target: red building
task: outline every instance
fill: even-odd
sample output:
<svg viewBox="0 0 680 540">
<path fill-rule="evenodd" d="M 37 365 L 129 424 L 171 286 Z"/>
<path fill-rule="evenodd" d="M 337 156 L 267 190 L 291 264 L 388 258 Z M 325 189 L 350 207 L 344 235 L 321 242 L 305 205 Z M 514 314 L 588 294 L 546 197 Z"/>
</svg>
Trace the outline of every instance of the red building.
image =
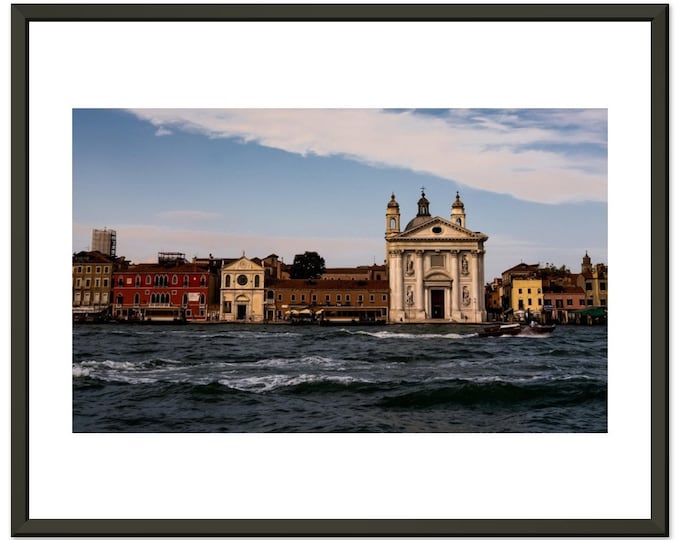
<svg viewBox="0 0 680 540">
<path fill-rule="evenodd" d="M 208 267 L 186 262 L 182 253 L 159 253 L 159 262 L 155 264 L 143 264 L 131 265 L 126 269 L 113 273 L 112 312 L 113 318 L 118 320 L 171 322 L 182 321 L 206 321 L 214 317 L 208 307 L 215 295 L 215 279 Z"/>
</svg>

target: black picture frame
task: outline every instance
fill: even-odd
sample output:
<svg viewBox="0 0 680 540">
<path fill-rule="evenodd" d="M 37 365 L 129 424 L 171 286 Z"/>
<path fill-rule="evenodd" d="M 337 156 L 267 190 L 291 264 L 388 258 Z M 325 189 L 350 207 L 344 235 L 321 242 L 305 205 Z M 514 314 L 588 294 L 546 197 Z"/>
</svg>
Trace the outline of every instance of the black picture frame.
<svg viewBox="0 0 680 540">
<path fill-rule="evenodd" d="M 183 5 L 16 5 L 11 6 L 11 138 L 12 142 L 11 187 L 11 276 L 13 291 L 11 303 L 11 533 L 15 536 L 430 536 L 669 536 L 669 521 L 669 231 L 669 8 L 668 4 L 612 5 Z M 184 519 L 168 520 L 142 519 L 31 519 L 29 504 L 29 454 L 28 397 L 29 393 L 28 252 L 29 180 L 28 160 L 29 26 L 32 21 L 227 21 L 609 21 L 613 22 L 644 21 L 651 23 L 651 161 L 652 247 L 651 284 L 651 484 L 650 519 L 509 519 L 487 520 L 465 519 L 415 519 L 393 520 L 370 519 L 324 520 L 273 519 L 263 520 Z"/>
</svg>

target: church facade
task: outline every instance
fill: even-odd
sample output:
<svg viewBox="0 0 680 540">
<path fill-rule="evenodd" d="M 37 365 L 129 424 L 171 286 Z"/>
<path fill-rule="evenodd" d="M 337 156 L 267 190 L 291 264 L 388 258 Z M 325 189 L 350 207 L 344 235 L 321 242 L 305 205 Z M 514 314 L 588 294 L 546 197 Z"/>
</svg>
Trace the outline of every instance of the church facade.
<svg viewBox="0 0 680 540">
<path fill-rule="evenodd" d="M 423 322 L 427 321 L 438 322 L 478 323 L 486 321 L 484 294 L 484 242 L 489 238 L 482 233 L 467 229 L 465 208 L 458 193 L 451 207 L 450 219 L 430 215 L 429 202 L 423 191 L 417 205 L 417 214 L 402 230 L 400 224 L 401 218 L 400 207 L 393 193 L 387 205 L 385 234 L 390 293 L 389 321 L 395 323 Z"/>
</svg>

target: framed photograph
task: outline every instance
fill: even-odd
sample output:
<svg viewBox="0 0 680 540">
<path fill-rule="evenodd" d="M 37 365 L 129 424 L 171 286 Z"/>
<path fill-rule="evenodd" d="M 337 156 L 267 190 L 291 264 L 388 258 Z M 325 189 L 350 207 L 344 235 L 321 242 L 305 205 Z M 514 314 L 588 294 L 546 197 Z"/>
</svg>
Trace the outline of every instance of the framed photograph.
<svg viewBox="0 0 680 540">
<path fill-rule="evenodd" d="M 668 141 L 669 5 L 176 5 L 12 5 L 12 327 L 11 526 L 13 536 L 665 536 L 669 533 Z M 219 360 L 219 372 L 210 371 L 196 355 Z M 581 267 L 575 281 L 565 263 Z"/>
</svg>

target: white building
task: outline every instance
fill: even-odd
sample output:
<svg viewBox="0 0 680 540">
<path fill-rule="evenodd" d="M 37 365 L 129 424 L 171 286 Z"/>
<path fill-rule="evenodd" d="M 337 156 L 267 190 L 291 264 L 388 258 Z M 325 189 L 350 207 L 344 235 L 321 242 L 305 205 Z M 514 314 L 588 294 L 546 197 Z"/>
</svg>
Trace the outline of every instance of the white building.
<svg viewBox="0 0 680 540">
<path fill-rule="evenodd" d="M 220 301 L 220 320 L 227 321 L 256 322 L 262 322 L 264 318 L 264 267 L 248 259 L 244 255 L 239 259 L 222 267 L 221 272 Z"/>
<path fill-rule="evenodd" d="M 451 208 L 450 220 L 430 215 L 429 202 L 423 192 L 419 201 L 417 214 L 401 231 L 399 205 L 393 193 L 387 205 L 385 233 L 390 291 L 389 322 L 418 322 L 431 321 L 468 323 L 485 321 L 484 282 L 484 242 L 489 238 L 482 233 L 467 230 L 465 208 L 458 194 Z"/>
</svg>

